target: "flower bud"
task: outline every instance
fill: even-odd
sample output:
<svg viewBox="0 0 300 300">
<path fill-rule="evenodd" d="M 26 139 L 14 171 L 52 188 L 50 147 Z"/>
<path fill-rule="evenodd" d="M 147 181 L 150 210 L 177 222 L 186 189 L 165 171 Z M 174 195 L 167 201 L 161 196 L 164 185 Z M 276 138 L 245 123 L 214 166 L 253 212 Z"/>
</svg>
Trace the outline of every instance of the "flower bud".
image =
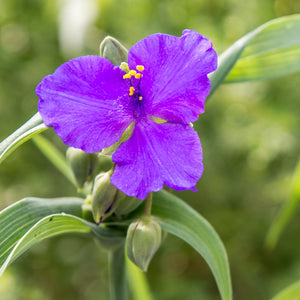
<svg viewBox="0 0 300 300">
<path fill-rule="evenodd" d="M 104 218 L 112 214 L 116 208 L 120 200 L 122 199 L 123 195 L 119 193 L 118 189 L 113 185 L 111 183 L 110 179 L 112 175 L 113 171 L 111 171 L 104 173 L 100 173 L 95 179 L 91 202 L 92 204 L 92 211 L 95 222 L 99 224 L 102 220 Z"/>
<path fill-rule="evenodd" d="M 143 217 L 143 218 L 131 224 L 128 229 L 126 240 L 126 245 L 128 258 L 143 271 L 147 271 L 149 263 L 158 249 L 160 245 L 161 241 L 161 229 L 160 225 L 151 219 L 151 217 Z"/>
<path fill-rule="evenodd" d="M 116 65 L 120 65 L 122 62 L 126 62 L 127 60 L 128 51 L 119 41 L 112 37 L 108 36 L 103 39 L 100 45 L 100 56 L 110 60 L 112 64 Z"/>
<path fill-rule="evenodd" d="M 113 166 L 113 162 L 112 161 L 111 156 L 108 156 L 100 154 L 98 156 L 99 165 L 98 170 L 100 172 L 106 172 L 110 170 Z"/>
<path fill-rule="evenodd" d="M 121 192 L 124 196 L 122 200 L 119 203 L 114 212 L 117 216 L 123 216 L 128 214 L 134 210 L 141 204 L 144 202 L 139 199 L 134 197 L 132 197 L 126 196 L 123 192 L 119 191 L 120 194 Z"/>
<path fill-rule="evenodd" d="M 66 154 L 67 161 L 71 168 L 73 172 L 78 189 L 81 190 L 81 189 L 86 181 L 90 181 L 93 175 L 93 174 L 97 167 L 97 154 L 93 153 L 86 153 L 79 149 L 73 148 L 71 147 L 67 149 Z"/>
</svg>

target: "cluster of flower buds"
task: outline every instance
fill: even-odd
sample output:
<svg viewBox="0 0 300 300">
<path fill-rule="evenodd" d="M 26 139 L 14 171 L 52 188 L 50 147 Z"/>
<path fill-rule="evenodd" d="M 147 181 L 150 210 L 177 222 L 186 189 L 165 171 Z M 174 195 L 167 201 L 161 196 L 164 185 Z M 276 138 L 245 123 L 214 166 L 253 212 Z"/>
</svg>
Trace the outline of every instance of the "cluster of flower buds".
<svg viewBox="0 0 300 300">
<path fill-rule="evenodd" d="M 89 199 L 91 204 L 86 204 L 91 207 L 94 221 L 99 224 L 106 218 L 114 213 L 115 216 L 120 217 L 127 215 L 138 207 L 143 202 L 136 198 L 127 196 L 113 185 L 110 180 L 113 173 L 111 166 L 111 161 L 110 157 L 102 156 L 99 157 L 95 154 L 89 154 L 74 148 L 68 148 L 66 155 L 69 164 L 73 172 L 79 191 L 86 182 L 90 181 L 95 175 L 96 169 L 103 171 L 110 167 L 110 171 L 102 172 L 95 177 L 92 193 Z M 159 247 L 161 243 L 161 229 L 158 223 L 153 220 L 150 216 L 144 216 L 129 226 L 126 239 L 126 245 L 128 258 L 143 271 L 147 271 L 150 262 Z"/>
</svg>

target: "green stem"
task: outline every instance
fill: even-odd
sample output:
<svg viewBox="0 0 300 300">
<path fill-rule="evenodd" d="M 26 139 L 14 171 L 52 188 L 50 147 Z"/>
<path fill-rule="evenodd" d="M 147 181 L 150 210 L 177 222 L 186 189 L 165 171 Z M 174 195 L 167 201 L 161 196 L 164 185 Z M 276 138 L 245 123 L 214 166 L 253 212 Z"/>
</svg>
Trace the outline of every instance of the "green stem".
<svg viewBox="0 0 300 300">
<path fill-rule="evenodd" d="M 145 216 L 151 216 L 152 200 L 152 192 L 150 192 L 147 196 L 145 200 L 145 206 L 143 214 Z"/>
<path fill-rule="evenodd" d="M 127 300 L 128 298 L 127 283 L 126 277 L 125 260 L 124 243 L 121 247 L 115 250 L 110 252 L 109 257 L 109 269 L 110 291 L 110 300 Z"/>
</svg>

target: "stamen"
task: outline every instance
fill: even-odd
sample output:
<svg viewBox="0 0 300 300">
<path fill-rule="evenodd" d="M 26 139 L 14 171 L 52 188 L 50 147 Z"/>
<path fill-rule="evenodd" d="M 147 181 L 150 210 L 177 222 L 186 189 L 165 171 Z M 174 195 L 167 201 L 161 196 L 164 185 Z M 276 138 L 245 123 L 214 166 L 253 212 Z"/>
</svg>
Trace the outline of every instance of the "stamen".
<svg viewBox="0 0 300 300">
<path fill-rule="evenodd" d="M 136 75 L 135 73 L 135 78 L 138 79 L 140 79 L 142 76 L 142 74 L 138 73 Z"/>
<path fill-rule="evenodd" d="M 134 94 L 135 88 L 131 86 L 129 90 L 129 96 L 132 96 Z"/>
<path fill-rule="evenodd" d="M 141 72 L 144 70 L 144 66 L 142 65 L 138 65 L 137 64 L 136 69 Z"/>
<path fill-rule="evenodd" d="M 131 75 L 129 74 L 125 74 L 124 76 L 123 74 L 123 79 L 130 79 L 131 77 Z"/>
<path fill-rule="evenodd" d="M 140 102 L 143 98 L 141 95 L 139 98 Z"/>
<path fill-rule="evenodd" d="M 135 76 L 137 72 L 135 70 L 131 70 L 130 69 L 129 74 L 134 76 L 134 74 Z"/>
</svg>

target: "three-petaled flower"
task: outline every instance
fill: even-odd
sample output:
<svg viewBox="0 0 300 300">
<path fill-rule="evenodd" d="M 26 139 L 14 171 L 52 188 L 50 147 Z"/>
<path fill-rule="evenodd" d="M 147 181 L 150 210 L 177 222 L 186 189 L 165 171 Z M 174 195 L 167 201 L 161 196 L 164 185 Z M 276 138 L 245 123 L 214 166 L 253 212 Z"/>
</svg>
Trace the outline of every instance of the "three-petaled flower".
<svg viewBox="0 0 300 300">
<path fill-rule="evenodd" d="M 116 166 L 110 182 L 127 195 L 144 199 L 149 192 L 161 190 L 164 184 L 176 190 L 193 189 L 203 172 L 201 144 L 198 135 L 189 124 L 197 120 L 199 114 L 204 113 L 204 103 L 210 89 L 210 82 L 207 75 L 217 68 L 217 56 L 209 39 L 192 30 L 185 30 L 181 37 L 162 34 L 153 34 L 138 42 L 129 51 L 127 72 L 116 66 L 106 59 L 96 56 L 85 56 L 73 59 L 62 65 L 51 75 L 46 76 L 38 86 L 36 92 L 40 100 L 38 105 L 39 111 L 46 126 L 53 126 L 56 133 L 68 146 L 79 148 L 86 152 L 97 152 L 119 141 L 122 135 L 130 125 L 133 130 L 131 136 L 118 147 L 111 157 Z"/>
</svg>

